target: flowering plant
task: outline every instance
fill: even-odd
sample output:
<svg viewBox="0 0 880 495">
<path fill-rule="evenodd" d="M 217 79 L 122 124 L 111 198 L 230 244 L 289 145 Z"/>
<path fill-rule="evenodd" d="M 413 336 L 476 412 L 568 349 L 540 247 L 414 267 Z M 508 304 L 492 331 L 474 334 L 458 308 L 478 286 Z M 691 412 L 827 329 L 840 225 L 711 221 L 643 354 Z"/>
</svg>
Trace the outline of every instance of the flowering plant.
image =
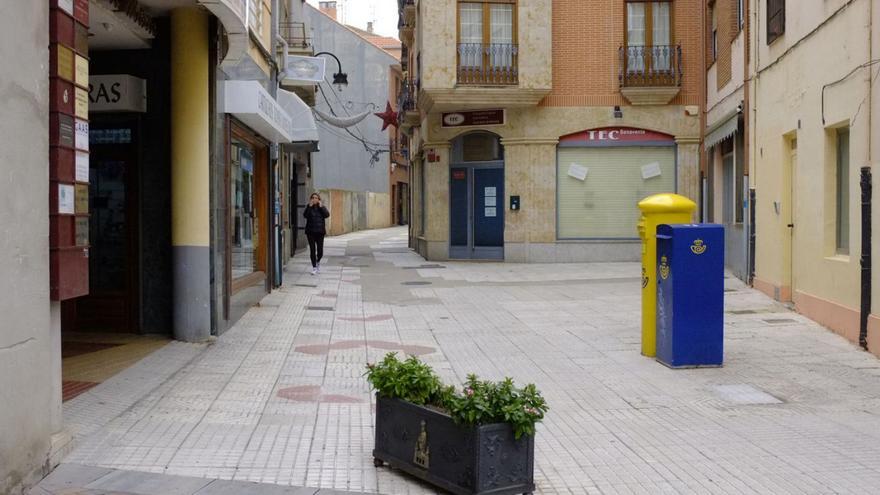
<svg viewBox="0 0 880 495">
<path fill-rule="evenodd" d="M 443 386 L 431 368 L 413 356 L 401 362 L 394 353 L 389 353 L 379 364 L 368 364 L 366 375 L 368 380 L 381 396 L 405 400 L 416 404 L 434 406 L 447 412 L 456 423 L 471 426 L 495 423 L 509 423 L 512 427 L 517 440 L 523 435 L 534 435 L 536 423 L 541 421 L 549 408 L 534 383 L 518 389 L 510 378 L 497 382 L 479 380 L 476 375 L 469 375 L 460 392 L 451 386 Z"/>
</svg>

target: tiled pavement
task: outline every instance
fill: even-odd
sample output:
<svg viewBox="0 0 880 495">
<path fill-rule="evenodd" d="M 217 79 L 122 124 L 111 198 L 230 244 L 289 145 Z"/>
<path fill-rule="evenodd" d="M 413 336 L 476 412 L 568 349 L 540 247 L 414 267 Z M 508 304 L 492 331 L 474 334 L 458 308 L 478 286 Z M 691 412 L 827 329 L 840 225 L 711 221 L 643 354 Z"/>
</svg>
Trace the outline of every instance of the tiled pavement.
<svg viewBox="0 0 880 495">
<path fill-rule="evenodd" d="M 80 435 L 79 446 L 65 462 L 156 473 L 392 494 L 431 493 L 431 489 L 387 468 L 374 468 L 371 461 L 373 412 L 371 394 L 361 375 L 365 364 L 396 348 L 418 353 L 451 382 L 460 382 L 470 372 L 495 379 L 508 375 L 521 382 L 536 382 L 552 408 L 536 437 L 536 479 L 539 493 L 880 493 L 880 361 L 824 329 L 732 279 L 726 280 L 726 365 L 721 369 L 672 370 L 639 355 L 639 267 L 630 263 L 534 265 L 483 263 L 428 263 L 406 249 L 404 229 L 353 233 L 327 240 L 327 265 L 319 277 L 308 276 L 306 257 L 299 256 L 287 268 L 284 287 L 268 296 L 233 328 L 205 349 L 178 343 L 168 345 L 131 368 L 64 405 L 68 423 Z"/>
</svg>

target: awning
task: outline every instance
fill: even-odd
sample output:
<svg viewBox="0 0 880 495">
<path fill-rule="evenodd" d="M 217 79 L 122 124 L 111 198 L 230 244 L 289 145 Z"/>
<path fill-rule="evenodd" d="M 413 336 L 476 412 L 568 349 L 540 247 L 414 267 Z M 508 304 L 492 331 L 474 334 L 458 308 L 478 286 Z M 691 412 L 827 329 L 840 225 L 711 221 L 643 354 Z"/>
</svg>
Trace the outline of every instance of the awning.
<svg viewBox="0 0 880 495">
<path fill-rule="evenodd" d="M 290 117 L 292 122 L 290 131 L 291 137 L 290 141 L 294 144 L 306 144 L 311 146 L 315 146 L 319 139 L 316 123 L 311 108 L 300 98 L 294 93 L 279 88 L 277 95 L 277 101 Z"/>
<path fill-rule="evenodd" d="M 710 127 L 704 140 L 704 148 L 708 150 L 721 141 L 736 133 L 738 128 L 739 112 L 734 111 L 731 115 L 725 117 L 718 123 Z"/>
<path fill-rule="evenodd" d="M 249 45 L 249 35 L 247 23 L 247 0 L 200 0 L 198 2 L 218 18 L 227 34 L 226 39 L 227 51 L 220 65 L 222 69 L 235 65 L 243 59 L 247 52 Z"/>
<path fill-rule="evenodd" d="M 223 85 L 224 94 L 222 111 L 233 115 L 264 137 L 272 141 L 282 143 L 290 143 L 292 139 L 293 122 L 290 116 L 272 96 L 257 81 L 225 81 Z"/>
</svg>

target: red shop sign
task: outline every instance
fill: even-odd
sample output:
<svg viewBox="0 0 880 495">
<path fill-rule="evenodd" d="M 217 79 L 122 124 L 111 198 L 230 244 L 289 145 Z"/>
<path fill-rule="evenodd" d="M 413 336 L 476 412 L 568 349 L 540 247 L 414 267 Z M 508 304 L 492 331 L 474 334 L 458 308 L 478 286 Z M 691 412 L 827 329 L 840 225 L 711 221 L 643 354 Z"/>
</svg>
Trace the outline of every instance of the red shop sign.
<svg viewBox="0 0 880 495">
<path fill-rule="evenodd" d="M 638 143 L 641 144 L 669 144 L 674 143 L 674 137 L 668 134 L 642 129 L 627 127 L 607 127 L 582 131 L 568 135 L 560 138 L 560 144 L 587 146 L 601 146 Z"/>
</svg>

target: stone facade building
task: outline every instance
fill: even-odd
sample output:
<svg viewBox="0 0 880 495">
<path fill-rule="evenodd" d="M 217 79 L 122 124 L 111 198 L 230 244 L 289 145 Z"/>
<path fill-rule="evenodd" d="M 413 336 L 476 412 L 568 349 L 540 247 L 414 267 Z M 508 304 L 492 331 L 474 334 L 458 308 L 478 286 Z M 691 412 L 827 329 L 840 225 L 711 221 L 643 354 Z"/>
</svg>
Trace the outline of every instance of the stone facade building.
<svg viewBox="0 0 880 495">
<path fill-rule="evenodd" d="M 403 126 L 409 136 L 413 170 L 412 246 L 428 259 L 498 259 L 527 262 L 636 260 L 639 254 L 637 201 L 653 193 L 675 191 L 697 200 L 700 195 L 700 151 L 704 37 L 700 0 L 642 2 L 559 0 L 515 1 L 401 0 L 401 39 L 404 45 L 406 75 L 413 89 L 413 108 L 404 111 Z"/>
</svg>

